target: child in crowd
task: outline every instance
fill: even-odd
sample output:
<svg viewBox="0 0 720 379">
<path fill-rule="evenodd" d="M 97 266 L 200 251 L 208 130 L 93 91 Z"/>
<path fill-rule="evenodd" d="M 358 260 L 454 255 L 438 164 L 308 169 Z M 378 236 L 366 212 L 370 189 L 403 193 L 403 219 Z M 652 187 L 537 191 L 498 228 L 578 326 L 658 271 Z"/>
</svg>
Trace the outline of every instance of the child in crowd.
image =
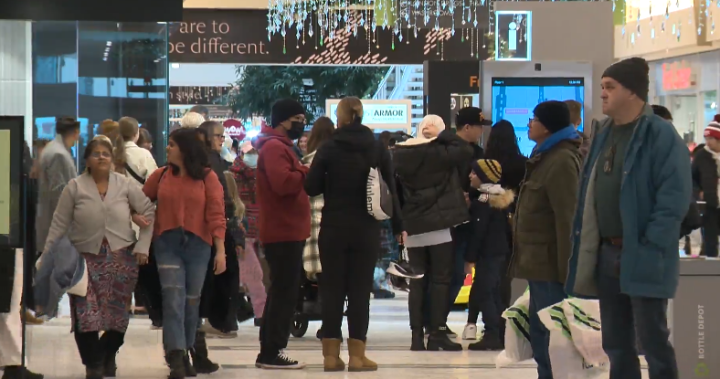
<svg viewBox="0 0 720 379">
<path fill-rule="evenodd" d="M 509 249 L 507 234 L 509 226 L 509 208 L 514 199 L 514 192 L 501 187 L 498 183 L 502 175 L 501 164 L 494 160 L 481 159 L 473 163 L 470 176 L 471 186 L 479 191 L 479 197 L 471 199 L 470 211 L 473 236 L 469 242 L 465 257 L 465 272 L 470 275 L 475 274 L 470 293 L 468 320 L 463 335 L 464 339 L 475 340 L 477 336 L 476 322 L 481 312 L 485 331 L 481 340 L 469 345 L 468 350 L 497 351 L 504 349 L 504 331 L 502 320 L 503 304 L 500 292 L 500 285 L 504 261 Z"/>
</svg>

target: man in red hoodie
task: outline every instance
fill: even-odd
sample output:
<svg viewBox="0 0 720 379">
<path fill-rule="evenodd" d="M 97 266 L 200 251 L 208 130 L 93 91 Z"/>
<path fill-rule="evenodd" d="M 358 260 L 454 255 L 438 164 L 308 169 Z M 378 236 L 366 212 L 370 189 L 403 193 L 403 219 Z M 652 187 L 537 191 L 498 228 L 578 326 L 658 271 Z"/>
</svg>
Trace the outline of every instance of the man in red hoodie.
<svg viewBox="0 0 720 379">
<path fill-rule="evenodd" d="M 267 299 L 260 331 L 261 350 L 256 361 L 256 367 L 266 369 L 301 369 L 305 365 L 286 356 L 280 352 L 287 346 L 293 314 L 297 304 L 303 267 L 302 256 L 306 239 L 310 236 L 310 210 L 309 199 L 303 187 L 308 168 L 302 164 L 293 148 L 292 141 L 301 137 L 306 123 L 304 107 L 295 100 L 285 99 L 276 102 L 272 108 L 271 127 L 264 128 L 256 144 L 259 154 L 257 166 L 257 196 L 259 208 L 259 238 L 264 246 L 265 256 L 269 266 L 271 284 Z"/>
</svg>

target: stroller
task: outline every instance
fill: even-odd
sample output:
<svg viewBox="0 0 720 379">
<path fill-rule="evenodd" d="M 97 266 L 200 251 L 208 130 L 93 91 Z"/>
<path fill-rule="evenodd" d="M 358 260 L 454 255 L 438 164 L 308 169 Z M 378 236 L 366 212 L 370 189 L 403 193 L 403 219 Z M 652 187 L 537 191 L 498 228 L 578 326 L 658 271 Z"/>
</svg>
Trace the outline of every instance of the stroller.
<svg viewBox="0 0 720 379">
<path fill-rule="evenodd" d="M 311 281 L 304 272 L 303 277 L 305 278 L 299 289 L 300 293 L 296 307 L 295 313 L 292 320 L 291 333 L 292 337 L 301 338 L 306 334 L 310 321 L 321 321 L 322 317 L 321 312 L 321 298 L 319 294 L 318 281 Z M 318 329 L 315 337 L 322 340 L 322 329 Z"/>
</svg>

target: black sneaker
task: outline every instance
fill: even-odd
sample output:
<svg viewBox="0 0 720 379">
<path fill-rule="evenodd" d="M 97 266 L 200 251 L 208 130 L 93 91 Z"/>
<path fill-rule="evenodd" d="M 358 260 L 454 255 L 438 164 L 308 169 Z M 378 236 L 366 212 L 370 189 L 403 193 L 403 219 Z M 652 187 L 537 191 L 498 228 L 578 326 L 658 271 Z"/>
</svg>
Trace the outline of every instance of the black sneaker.
<svg viewBox="0 0 720 379">
<path fill-rule="evenodd" d="M 411 267 L 409 262 L 405 261 L 399 262 L 390 262 L 388 269 L 387 268 L 386 273 L 400 277 L 412 279 L 418 279 L 423 278 L 424 274 L 417 274 Z"/>
<path fill-rule="evenodd" d="M 446 325 L 439 327 L 438 330 L 439 332 L 444 333 L 449 337 L 449 338 L 454 339 L 458 337 L 458 334 L 454 332 Z"/>
<path fill-rule="evenodd" d="M 20 379 L 24 377 L 26 379 L 43 379 L 44 377 L 42 374 L 34 373 L 28 370 L 27 368 L 19 366 L 7 366 L 4 368 L 4 372 L 1 379 Z"/>
<path fill-rule="evenodd" d="M 301 369 L 305 368 L 305 364 L 292 359 L 282 353 L 278 353 L 275 357 L 271 358 L 265 358 L 258 355 L 255 365 L 258 368 L 269 370 L 275 370 L 273 369 L 281 370 L 283 369 L 288 370 L 292 370 Z"/>
</svg>

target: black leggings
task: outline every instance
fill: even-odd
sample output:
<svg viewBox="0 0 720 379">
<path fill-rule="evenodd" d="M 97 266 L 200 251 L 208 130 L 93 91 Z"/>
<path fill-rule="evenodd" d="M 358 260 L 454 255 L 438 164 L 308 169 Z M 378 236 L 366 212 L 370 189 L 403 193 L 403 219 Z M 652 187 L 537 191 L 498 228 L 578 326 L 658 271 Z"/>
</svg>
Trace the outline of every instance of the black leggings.
<svg viewBox="0 0 720 379">
<path fill-rule="evenodd" d="M 341 330 L 345 300 L 348 299 L 347 312 L 349 338 L 365 341 L 369 322 L 369 310 L 370 296 L 373 284 L 375 266 L 380 250 L 380 229 L 378 223 L 355 228 L 335 227 L 322 226 L 319 234 L 318 243 L 323 274 L 319 287 L 320 294 L 322 298 L 322 322 L 323 338 L 336 339 L 343 338 Z"/>
<path fill-rule="evenodd" d="M 107 331 L 100 337 L 98 332 L 75 332 L 74 335 L 83 365 L 95 368 L 101 366 L 105 357 L 115 355 L 123 344 L 125 333 L 117 331 Z"/>
</svg>

